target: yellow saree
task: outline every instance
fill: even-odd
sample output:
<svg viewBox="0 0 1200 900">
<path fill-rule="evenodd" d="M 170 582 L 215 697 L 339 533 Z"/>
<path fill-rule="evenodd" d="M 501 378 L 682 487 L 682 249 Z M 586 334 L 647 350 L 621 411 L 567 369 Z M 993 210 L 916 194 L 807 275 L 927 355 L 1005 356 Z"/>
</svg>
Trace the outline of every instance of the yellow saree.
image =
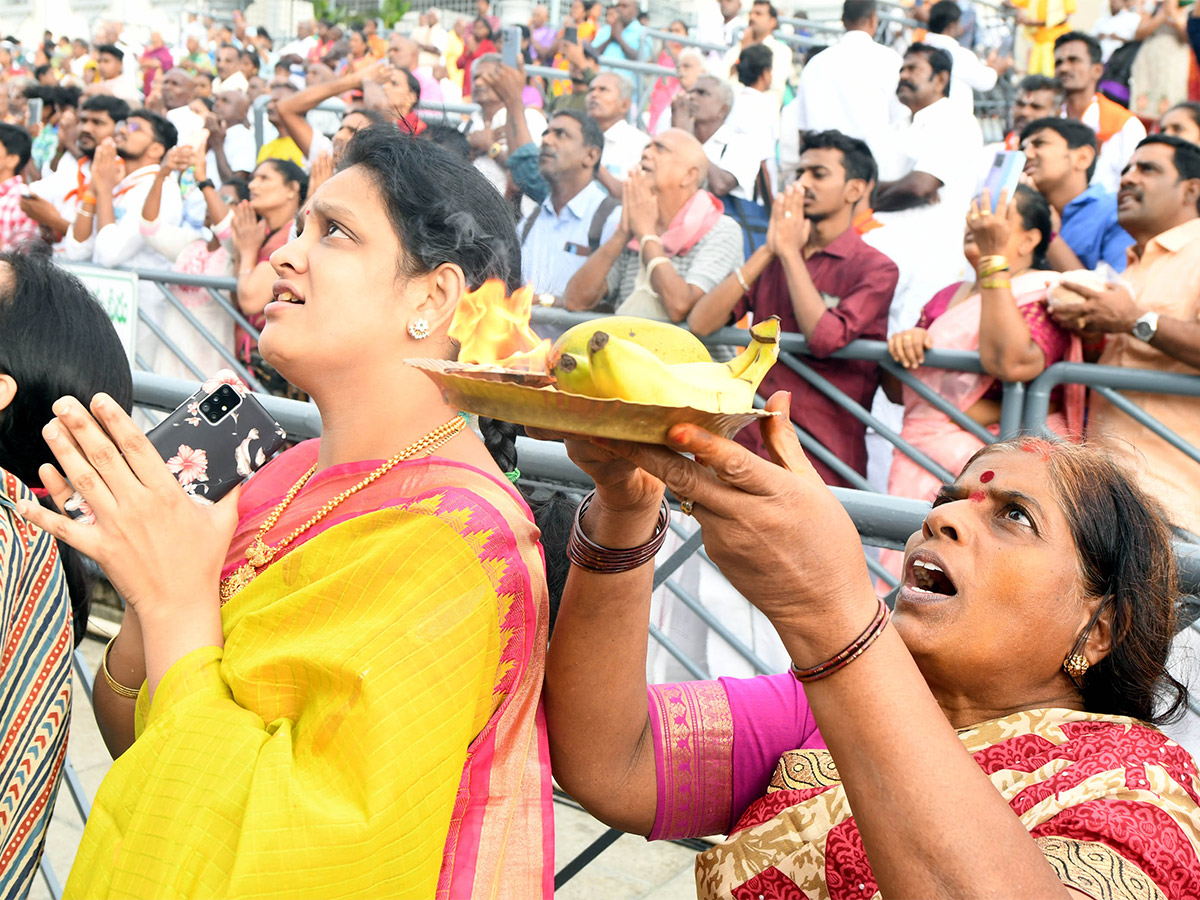
<svg viewBox="0 0 1200 900">
<path fill-rule="evenodd" d="M 325 527 L 275 562 L 223 608 L 225 647 L 199 649 L 175 663 L 162 680 L 151 704 L 144 689 L 139 699 L 137 741 L 115 763 L 97 796 L 65 894 L 70 897 L 493 898 L 500 900 L 551 896 L 553 849 L 548 755 L 540 699 L 547 623 L 547 595 L 536 529 L 510 488 L 467 466 L 436 459 L 403 463 L 340 508 Z M 230 565 L 278 498 L 315 459 L 316 441 L 297 446 L 267 467 L 246 487 Z M 324 470 L 299 493 L 284 518 L 301 522 L 330 497 L 378 464 L 368 462 Z"/>
</svg>

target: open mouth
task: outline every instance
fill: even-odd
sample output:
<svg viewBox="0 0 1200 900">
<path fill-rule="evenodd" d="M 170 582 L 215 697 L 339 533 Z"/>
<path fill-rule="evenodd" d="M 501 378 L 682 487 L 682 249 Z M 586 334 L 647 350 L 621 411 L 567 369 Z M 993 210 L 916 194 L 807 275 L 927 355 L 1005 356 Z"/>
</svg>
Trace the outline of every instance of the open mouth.
<svg viewBox="0 0 1200 900">
<path fill-rule="evenodd" d="M 953 596 L 957 595 L 957 589 L 951 579 L 940 565 L 927 558 L 918 557 L 913 559 L 909 565 L 910 574 L 905 586 L 911 589 L 914 593 L 935 596 Z"/>
<path fill-rule="evenodd" d="M 288 282 L 281 280 L 273 285 L 272 292 L 274 301 L 282 303 L 286 303 L 294 305 L 304 305 L 304 298 L 293 290 Z"/>
</svg>

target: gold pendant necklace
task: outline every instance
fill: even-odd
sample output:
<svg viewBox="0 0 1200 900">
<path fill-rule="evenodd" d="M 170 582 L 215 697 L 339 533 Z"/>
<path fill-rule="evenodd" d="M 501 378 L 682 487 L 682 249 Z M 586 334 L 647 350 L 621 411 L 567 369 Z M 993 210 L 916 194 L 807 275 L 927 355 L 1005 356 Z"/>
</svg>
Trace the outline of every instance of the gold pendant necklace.
<svg viewBox="0 0 1200 900">
<path fill-rule="evenodd" d="M 265 535 L 271 530 L 299 492 L 316 471 L 316 463 L 291 487 L 283 499 L 265 520 L 256 536 L 245 551 L 246 562 L 221 581 L 219 593 L 222 606 L 246 586 L 284 549 L 348 498 L 378 479 L 400 462 L 422 453 L 428 456 L 460 432 L 468 420 L 464 413 L 458 413 L 451 419 L 418 441 L 387 460 L 360 482 L 328 501 L 306 522 L 289 534 L 273 547 L 265 543 Z"/>
</svg>

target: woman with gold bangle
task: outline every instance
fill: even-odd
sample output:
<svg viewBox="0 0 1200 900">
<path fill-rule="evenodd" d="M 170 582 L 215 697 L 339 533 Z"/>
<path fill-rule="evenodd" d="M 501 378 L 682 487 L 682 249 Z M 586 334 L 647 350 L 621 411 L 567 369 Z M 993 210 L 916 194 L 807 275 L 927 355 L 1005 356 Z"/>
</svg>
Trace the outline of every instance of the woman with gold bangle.
<svg viewBox="0 0 1200 900">
<path fill-rule="evenodd" d="M 994 214 L 986 191 L 972 206 L 967 218 L 964 251 L 977 273 L 976 280 L 948 286 L 928 301 L 916 327 L 890 335 L 888 342 L 890 356 L 957 408 L 993 433 L 998 433 L 1002 382 L 1028 382 L 1048 366 L 1063 359 L 1080 359 L 1079 341 L 1052 321 L 1046 311 L 1047 288 L 1059 279 L 1043 259 L 1051 238 L 1051 214 L 1044 197 L 1029 187 L 1019 186 L 1010 201 L 1002 192 Z M 905 405 L 902 437 L 952 472 L 957 472 L 984 443 L 894 378 L 885 376 L 884 385 L 892 399 Z M 888 493 L 931 501 L 943 482 L 901 453 L 894 453 Z M 921 368 L 927 348 L 979 351 L 983 374 Z M 1082 425 L 1082 388 L 1069 388 L 1051 427 L 1078 440 Z"/>
</svg>

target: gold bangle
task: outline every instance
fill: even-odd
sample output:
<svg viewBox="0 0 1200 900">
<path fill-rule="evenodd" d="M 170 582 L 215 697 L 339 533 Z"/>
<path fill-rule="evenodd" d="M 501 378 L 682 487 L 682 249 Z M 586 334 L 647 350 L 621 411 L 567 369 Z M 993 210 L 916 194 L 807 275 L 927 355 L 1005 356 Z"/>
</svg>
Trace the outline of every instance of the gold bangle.
<svg viewBox="0 0 1200 900">
<path fill-rule="evenodd" d="M 1009 269 L 1009 262 L 1006 257 L 999 255 L 993 255 L 981 258 L 979 264 L 979 274 L 984 277 L 998 273 Z"/>
<path fill-rule="evenodd" d="M 108 667 L 108 656 L 116 637 L 115 635 L 107 644 L 102 657 L 102 672 L 105 680 L 109 688 L 116 694 L 121 697 L 128 699 L 136 699 L 140 692 L 140 686 L 138 689 L 130 688 L 121 684 L 114 679 L 111 674 Z"/>
<path fill-rule="evenodd" d="M 1011 289 L 1011 280 L 1007 278 L 985 278 L 980 281 L 980 289 Z"/>
</svg>

